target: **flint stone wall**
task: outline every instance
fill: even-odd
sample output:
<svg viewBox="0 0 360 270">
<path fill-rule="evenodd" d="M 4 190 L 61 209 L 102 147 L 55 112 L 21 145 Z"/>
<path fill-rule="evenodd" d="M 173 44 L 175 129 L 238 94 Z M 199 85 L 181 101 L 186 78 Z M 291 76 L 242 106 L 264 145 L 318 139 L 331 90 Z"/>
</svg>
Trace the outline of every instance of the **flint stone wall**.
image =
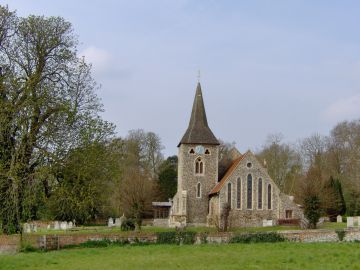
<svg viewBox="0 0 360 270">
<path fill-rule="evenodd" d="M 131 243 L 136 243 L 140 242 L 145 243 L 156 243 L 157 237 L 155 233 L 134 232 L 126 235 L 117 233 L 109 234 L 74 234 L 52 235 L 23 235 L 23 245 L 29 245 L 37 248 L 41 248 L 49 250 L 60 249 L 69 245 L 77 245 L 92 240 L 101 240 L 108 239 L 112 241 L 127 241 Z M 339 237 L 335 230 L 291 230 L 287 231 L 279 231 L 277 232 L 291 242 L 301 242 L 305 243 L 316 242 L 339 242 Z M 204 243 L 203 239 L 210 244 L 227 244 L 236 233 L 230 232 L 225 233 L 211 233 L 207 234 L 201 233 L 197 234 L 195 244 Z M 20 235 L 0 235 L 0 253 L 13 253 L 19 251 L 21 246 Z M 360 241 L 360 229 L 345 229 L 346 234 L 343 241 L 347 242 L 356 241 L 354 240 Z"/>
<path fill-rule="evenodd" d="M 218 146 L 203 144 L 204 148 L 209 150 L 211 154 L 191 154 L 189 153 L 191 149 L 195 149 L 196 144 L 182 144 L 179 148 L 178 178 L 178 195 L 184 190 L 187 191 L 186 214 L 187 212 L 187 224 L 199 224 L 206 227 L 208 211 L 208 195 L 212 189 L 217 184 L 218 172 Z M 204 175 L 194 175 L 195 165 L 195 161 L 200 156 L 204 164 Z M 196 187 L 199 182 L 201 185 L 201 197 L 197 199 L 196 192 Z"/>
</svg>

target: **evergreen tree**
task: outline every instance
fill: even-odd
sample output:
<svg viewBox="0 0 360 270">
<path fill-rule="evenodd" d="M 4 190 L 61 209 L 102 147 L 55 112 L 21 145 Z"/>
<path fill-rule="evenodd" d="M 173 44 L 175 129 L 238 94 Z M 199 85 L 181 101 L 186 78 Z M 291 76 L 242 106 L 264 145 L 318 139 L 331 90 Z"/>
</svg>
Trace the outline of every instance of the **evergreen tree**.
<svg viewBox="0 0 360 270">
<path fill-rule="evenodd" d="M 159 180 L 158 182 L 162 200 L 167 200 L 175 195 L 177 187 L 177 156 L 172 156 L 168 158 L 161 164 L 160 169 L 159 176 Z"/>
</svg>

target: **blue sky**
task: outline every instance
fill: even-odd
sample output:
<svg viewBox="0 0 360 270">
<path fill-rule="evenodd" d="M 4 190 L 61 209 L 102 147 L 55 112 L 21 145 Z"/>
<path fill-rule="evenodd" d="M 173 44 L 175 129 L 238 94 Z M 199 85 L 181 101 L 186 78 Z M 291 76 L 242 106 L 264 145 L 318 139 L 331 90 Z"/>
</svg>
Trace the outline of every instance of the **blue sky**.
<svg viewBox="0 0 360 270">
<path fill-rule="evenodd" d="M 197 80 L 197 70 L 201 69 L 201 81 L 209 125 L 217 137 L 230 142 L 235 141 L 241 152 L 258 149 L 264 142 L 268 134 L 282 132 L 286 141 L 293 142 L 316 132 L 326 135 L 338 121 L 360 118 L 360 1 L 352 1 L 194 1 L 179 0 L 165 1 L 112 1 L 108 0 L 96 1 L 0 0 L 0 4 L 8 4 L 10 9 L 16 9 L 20 17 L 31 14 L 61 16 L 71 22 L 80 41 L 79 53 L 93 64 L 95 80 L 103 86 L 98 94 L 102 99 L 105 110 L 103 117 L 116 124 L 119 136 L 125 136 L 128 130 L 140 128 L 157 133 L 162 139 L 166 155 L 177 154 L 176 146 L 186 129 L 188 123 Z"/>
</svg>

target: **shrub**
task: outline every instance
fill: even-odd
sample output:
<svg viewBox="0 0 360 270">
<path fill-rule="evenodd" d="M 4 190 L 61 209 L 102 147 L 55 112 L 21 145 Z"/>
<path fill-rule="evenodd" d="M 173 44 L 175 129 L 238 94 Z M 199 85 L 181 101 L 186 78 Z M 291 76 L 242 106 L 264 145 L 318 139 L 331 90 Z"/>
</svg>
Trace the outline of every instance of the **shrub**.
<svg viewBox="0 0 360 270">
<path fill-rule="evenodd" d="M 256 243 L 275 242 L 284 242 L 285 238 L 281 235 L 277 233 L 273 232 L 258 232 L 260 233 L 255 233 L 241 234 L 234 236 L 230 241 L 230 243 Z"/>
<path fill-rule="evenodd" d="M 131 219 L 127 219 L 123 222 L 122 222 L 121 226 L 121 230 L 124 231 L 131 231 L 135 230 L 135 224 L 133 220 Z"/>
<path fill-rule="evenodd" d="M 310 195 L 304 199 L 304 214 L 306 217 L 308 219 L 310 228 L 316 228 L 316 225 L 319 220 L 321 211 L 320 204 L 320 200 L 318 195 Z"/>
<path fill-rule="evenodd" d="M 201 245 L 202 244 L 207 244 L 208 243 L 207 236 L 208 238 L 208 234 L 206 231 L 205 233 L 201 233 L 200 236 Z"/>
<path fill-rule="evenodd" d="M 109 239 L 104 239 L 100 240 L 89 240 L 83 243 L 81 243 L 78 245 L 67 245 L 63 247 L 64 249 L 79 248 L 77 247 L 86 248 L 99 248 L 111 246 L 122 246 L 130 243 L 129 242 L 127 239 L 123 241 L 119 240 L 113 241 Z"/>
<path fill-rule="evenodd" d="M 156 232 L 157 238 L 157 243 L 160 244 L 177 244 L 177 232 L 158 232 L 157 234 Z"/>
<path fill-rule="evenodd" d="M 29 244 L 26 244 L 22 246 L 20 250 L 20 252 L 26 253 L 31 252 L 37 252 L 42 250 L 36 248 Z"/>
<path fill-rule="evenodd" d="M 195 240 L 196 232 L 188 232 L 184 231 L 182 232 L 178 232 L 179 238 L 179 243 L 182 244 L 194 244 Z"/>
<path fill-rule="evenodd" d="M 337 236 L 338 234 L 339 241 L 343 241 L 344 238 L 346 233 L 345 230 L 336 230 Z"/>
<path fill-rule="evenodd" d="M 195 241 L 196 232 L 182 231 L 176 231 L 174 232 L 159 232 L 155 235 L 157 235 L 157 243 L 160 244 L 178 244 L 176 245 L 183 244 L 193 244 Z"/>
<path fill-rule="evenodd" d="M 79 247 L 90 248 L 107 247 L 110 245 L 111 245 L 111 241 L 108 239 L 104 239 L 102 240 L 89 240 L 83 243 L 79 244 Z"/>
</svg>

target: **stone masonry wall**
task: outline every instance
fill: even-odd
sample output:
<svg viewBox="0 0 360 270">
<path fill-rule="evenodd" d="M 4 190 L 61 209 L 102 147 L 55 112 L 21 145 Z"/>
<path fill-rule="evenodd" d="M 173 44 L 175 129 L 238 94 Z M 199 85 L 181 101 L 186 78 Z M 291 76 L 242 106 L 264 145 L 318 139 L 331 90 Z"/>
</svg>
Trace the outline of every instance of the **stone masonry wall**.
<svg viewBox="0 0 360 270">
<path fill-rule="evenodd" d="M 222 188 L 219 195 L 220 197 L 220 207 L 227 202 L 228 194 L 228 183 L 231 183 L 232 190 L 231 199 L 231 209 L 229 218 L 230 226 L 233 227 L 243 227 L 262 226 L 262 220 L 269 219 L 277 220 L 279 213 L 279 199 L 280 191 L 272 180 L 265 171 L 251 152 L 248 152 L 244 158 L 239 164 Z M 247 209 L 247 178 L 250 173 L 252 176 L 252 209 Z M 241 182 L 241 203 L 240 208 L 237 208 L 237 180 L 240 176 Z M 262 180 L 262 208 L 258 208 L 258 183 L 260 177 Z M 271 184 L 271 209 L 268 209 L 268 184 Z M 251 168 L 246 167 L 248 162 L 252 164 Z"/>
<path fill-rule="evenodd" d="M 179 151 L 178 188 L 178 193 L 183 190 L 187 190 L 187 203 L 186 201 L 187 223 L 190 225 L 205 225 L 207 221 L 208 209 L 208 202 L 209 200 L 208 195 L 213 187 L 216 185 L 218 176 L 218 146 L 214 145 L 203 145 L 204 148 L 210 151 L 210 155 L 204 154 L 202 155 L 189 153 L 191 149 L 195 150 L 196 144 L 183 144 L 179 147 Z M 195 175 L 195 162 L 198 157 L 201 157 L 204 164 L 204 175 Z M 201 183 L 201 197 L 197 198 L 196 194 L 197 184 Z"/>
<path fill-rule="evenodd" d="M 23 240 L 23 244 L 30 245 L 36 248 L 57 249 L 69 245 L 77 245 L 92 240 L 98 240 L 109 239 L 113 241 L 122 241 L 126 240 L 132 243 L 139 242 L 156 243 L 156 234 L 152 233 L 142 233 L 134 233 L 126 235 L 122 234 L 75 234 L 53 235 L 24 235 Z M 288 241 L 295 242 L 302 242 L 306 243 L 313 242 L 339 242 L 339 237 L 335 230 L 300 230 L 278 231 L 278 233 L 284 236 Z M 20 235 L 0 235 L 0 253 L 12 253 L 20 250 Z M 206 236 L 207 243 L 228 243 L 235 234 L 231 232 L 211 233 Z M 343 241 L 348 242 L 357 240 L 360 241 L 360 229 L 345 229 L 345 236 Z M 201 239 L 204 237 L 200 232 L 196 237 L 196 243 L 202 243 Z"/>
</svg>

